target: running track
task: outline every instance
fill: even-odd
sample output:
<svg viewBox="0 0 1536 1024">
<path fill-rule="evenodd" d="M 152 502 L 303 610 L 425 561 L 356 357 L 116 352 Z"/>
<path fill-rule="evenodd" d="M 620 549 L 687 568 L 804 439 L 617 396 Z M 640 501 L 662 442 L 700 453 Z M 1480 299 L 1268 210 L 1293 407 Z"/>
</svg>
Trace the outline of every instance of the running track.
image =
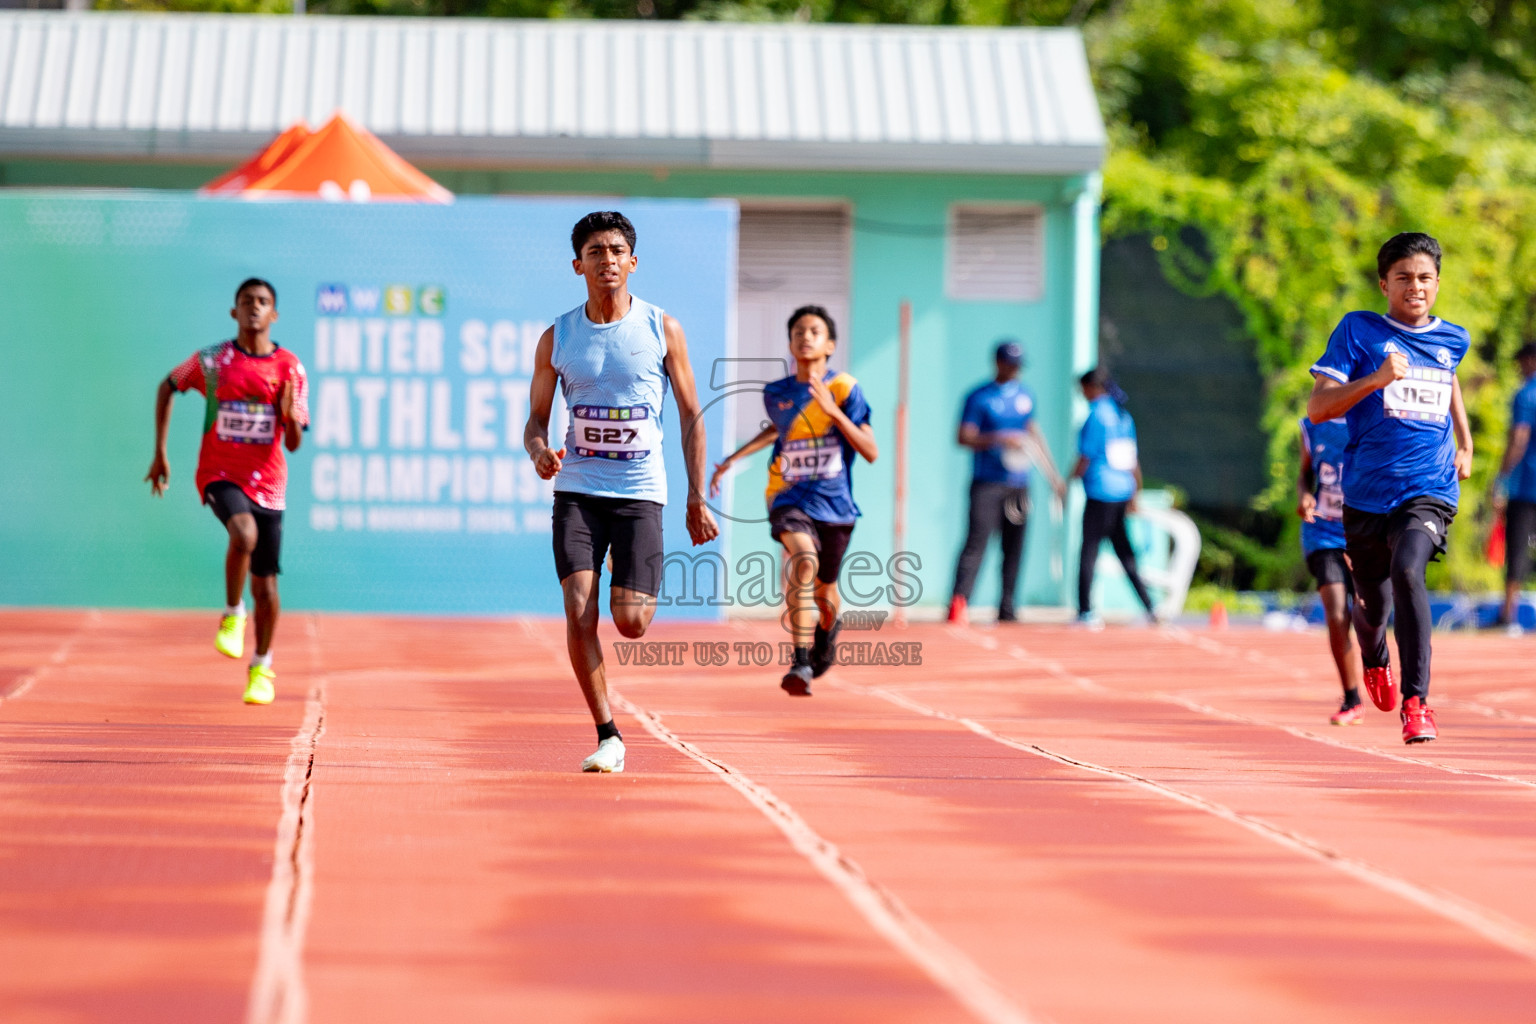
<svg viewBox="0 0 1536 1024">
<path fill-rule="evenodd" d="M 1536 1009 L 1536 640 L 1439 637 L 1435 692 L 1444 738 L 1430 747 L 1402 747 L 1394 714 L 1345 730 L 1325 724 L 1335 686 L 1322 635 L 1112 629 L 1097 635 L 1050 627 L 959 630 L 933 625 L 846 638 L 922 641 L 922 667 L 838 668 L 803 702 L 782 696 L 772 668 L 612 668 L 629 755 L 626 775 L 580 776 L 573 768 L 594 743 L 554 623 L 287 616 L 278 652 L 279 700 L 267 709 L 240 705 L 241 667 L 214 654 L 208 615 L 0 611 L 0 1021 L 63 1022 L 853 1022 L 1531 1022 Z M 652 639 L 778 641 L 775 624 L 657 628 Z"/>
</svg>

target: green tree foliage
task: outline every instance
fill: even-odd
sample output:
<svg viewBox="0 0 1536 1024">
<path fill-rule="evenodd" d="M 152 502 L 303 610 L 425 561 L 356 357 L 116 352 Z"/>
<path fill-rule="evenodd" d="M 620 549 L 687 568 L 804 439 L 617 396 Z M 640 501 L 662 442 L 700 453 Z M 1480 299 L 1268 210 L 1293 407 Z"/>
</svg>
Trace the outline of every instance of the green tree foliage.
<svg viewBox="0 0 1536 1024">
<path fill-rule="evenodd" d="M 1483 588 L 1495 578 L 1479 555 L 1480 531 L 1470 528 L 1503 445 L 1508 398 L 1516 382 L 1509 355 L 1536 327 L 1536 150 L 1531 70 L 1536 37 L 1509 27 L 1529 24 L 1532 5 L 1486 3 L 1486 21 L 1500 25 L 1503 37 L 1477 30 L 1465 4 L 1270 4 L 1253 0 L 1213 0 L 1178 4 L 1140 0 L 1094 21 L 1088 29 L 1095 71 L 1112 137 L 1112 154 L 1105 173 L 1107 234 L 1149 231 L 1164 240 L 1160 255 L 1168 277 L 1187 291 L 1228 295 L 1243 308 L 1268 387 L 1263 422 L 1271 438 L 1271 486 L 1260 503 L 1281 510 L 1293 501 L 1296 423 L 1311 389 L 1310 367 L 1343 312 L 1384 306 L 1375 280 L 1374 253 L 1382 241 L 1400 230 L 1424 230 L 1439 237 L 1447 253 L 1437 313 L 1468 328 L 1475 344 L 1460 373 L 1477 444 L 1475 477 L 1463 487 L 1462 528 L 1453 535 L 1452 557 L 1436 571 L 1440 585 Z M 1204 237 L 1200 255 L 1182 241 L 1192 226 Z"/>
</svg>

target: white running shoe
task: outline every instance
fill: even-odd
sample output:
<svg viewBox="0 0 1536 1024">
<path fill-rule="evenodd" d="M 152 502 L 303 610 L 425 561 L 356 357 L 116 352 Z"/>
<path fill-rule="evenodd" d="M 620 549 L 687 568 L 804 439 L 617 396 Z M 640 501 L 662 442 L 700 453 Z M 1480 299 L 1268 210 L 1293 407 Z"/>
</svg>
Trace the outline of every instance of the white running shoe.
<svg viewBox="0 0 1536 1024">
<path fill-rule="evenodd" d="M 600 742 L 596 751 L 586 757 L 581 764 L 581 771 L 586 772 L 619 773 L 624 772 L 625 762 L 625 747 L 620 737 L 610 737 Z"/>
</svg>

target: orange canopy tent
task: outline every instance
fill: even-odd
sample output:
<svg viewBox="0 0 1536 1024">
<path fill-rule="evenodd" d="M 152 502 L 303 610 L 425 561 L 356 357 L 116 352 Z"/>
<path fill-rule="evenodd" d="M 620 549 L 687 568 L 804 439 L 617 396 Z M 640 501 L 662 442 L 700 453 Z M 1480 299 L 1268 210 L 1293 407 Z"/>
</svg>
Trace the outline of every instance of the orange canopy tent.
<svg viewBox="0 0 1536 1024">
<path fill-rule="evenodd" d="M 308 197 L 331 200 L 431 202 L 450 203 L 453 195 L 393 152 L 376 137 L 338 112 L 323 126 L 312 133 L 302 121 L 290 127 L 255 157 L 204 186 L 202 194 L 281 198 Z"/>
</svg>

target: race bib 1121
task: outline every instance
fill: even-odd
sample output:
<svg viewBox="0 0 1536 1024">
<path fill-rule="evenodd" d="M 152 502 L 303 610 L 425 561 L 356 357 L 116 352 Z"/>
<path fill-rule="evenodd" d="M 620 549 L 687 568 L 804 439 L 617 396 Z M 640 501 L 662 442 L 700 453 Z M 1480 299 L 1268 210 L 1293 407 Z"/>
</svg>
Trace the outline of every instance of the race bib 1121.
<svg viewBox="0 0 1536 1024">
<path fill-rule="evenodd" d="M 1388 385 L 1383 391 L 1383 410 L 1386 417 L 1444 423 L 1448 417 L 1454 377 L 1452 371 L 1436 368 L 1410 367 L 1407 376 Z"/>
<path fill-rule="evenodd" d="M 621 460 L 636 460 L 646 457 L 659 443 L 659 428 L 648 407 L 619 407 L 575 406 L 571 408 L 573 449 L 576 455 Z"/>
<path fill-rule="evenodd" d="M 263 403 L 234 401 L 220 401 L 216 412 L 215 431 L 219 440 L 247 444 L 270 444 L 275 441 L 277 433 L 277 409 L 272 405 Z"/>
</svg>

